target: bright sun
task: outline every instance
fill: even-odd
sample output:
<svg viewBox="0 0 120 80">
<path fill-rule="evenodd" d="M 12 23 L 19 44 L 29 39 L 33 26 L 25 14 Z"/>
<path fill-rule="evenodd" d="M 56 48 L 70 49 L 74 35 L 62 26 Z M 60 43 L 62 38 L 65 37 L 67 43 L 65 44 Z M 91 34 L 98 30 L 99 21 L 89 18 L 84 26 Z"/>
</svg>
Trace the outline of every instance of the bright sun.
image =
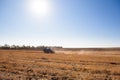
<svg viewBox="0 0 120 80">
<path fill-rule="evenodd" d="M 52 8 L 50 1 L 51 0 L 30 0 L 28 7 L 30 12 L 35 16 L 40 17 L 49 16 L 50 15 L 52 10 L 50 9 L 52 9 L 51 6 Z"/>
</svg>

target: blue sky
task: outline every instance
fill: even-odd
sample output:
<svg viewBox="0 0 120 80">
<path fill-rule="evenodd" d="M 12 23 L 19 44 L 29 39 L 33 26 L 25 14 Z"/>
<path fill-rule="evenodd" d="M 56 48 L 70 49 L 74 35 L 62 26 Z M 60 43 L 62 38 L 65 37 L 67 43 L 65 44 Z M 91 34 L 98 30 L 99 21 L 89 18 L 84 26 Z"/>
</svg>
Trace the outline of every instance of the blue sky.
<svg viewBox="0 0 120 80">
<path fill-rule="evenodd" d="M 46 0 L 46 2 L 48 1 L 51 6 L 51 13 L 45 13 L 48 14 L 44 16 L 42 15 L 38 15 L 34 14 L 34 9 L 33 11 L 33 15 L 29 10 L 31 6 L 29 5 L 28 7 L 30 0 L 0 0 L 0 45 L 6 44 L 10 44 L 10 45 L 14 44 L 19 45 L 36 45 L 34 46 L 40 45 L 53 46 L 74 47 L 120 47 L 120 1 L 118 0 Z M 36 9 L 41 11 L 41 8 Z"/>
</svg>

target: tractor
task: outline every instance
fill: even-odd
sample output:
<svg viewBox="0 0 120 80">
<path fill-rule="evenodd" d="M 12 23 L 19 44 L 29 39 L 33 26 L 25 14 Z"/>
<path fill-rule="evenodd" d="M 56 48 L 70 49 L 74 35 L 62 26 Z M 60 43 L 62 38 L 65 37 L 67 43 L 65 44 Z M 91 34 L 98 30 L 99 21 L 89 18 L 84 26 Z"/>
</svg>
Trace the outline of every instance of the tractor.
<svg viewBox="0 0 120 80">
<path fill-rule="evenodd" d="M 55 53 L 51 48 L 47 47 L 43 48 L 44 53 L 46 53 L 50 54 Z"/>
</svg>

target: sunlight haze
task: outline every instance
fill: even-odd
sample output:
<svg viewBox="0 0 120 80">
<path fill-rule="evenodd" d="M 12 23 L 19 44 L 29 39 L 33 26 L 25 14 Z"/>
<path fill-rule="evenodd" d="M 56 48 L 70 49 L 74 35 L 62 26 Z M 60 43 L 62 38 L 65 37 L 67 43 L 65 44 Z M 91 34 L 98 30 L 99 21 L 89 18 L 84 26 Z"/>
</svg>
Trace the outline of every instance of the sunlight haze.
<svg viewBox="0 0 120 80">
<path fill-rule="evenodd" d="M 120 47 L 120 1 L 118 0 L 0 0 L 0 45 L 8 44 L 11 45 L 15 44 L 18 45 L 36 45 L 34 46 L 40 45 L 53 46 L 74 47 Z"/>
<path fill-rule="evenodd" d="M 43 17 L 50 15 L 52 11 L 52 3 L 51 5 L 50 0 L 28 0 L 27 4 L 28 6 L 27 5 L 28 10 L 32 15 L 40 18 Z"/>
</svg>

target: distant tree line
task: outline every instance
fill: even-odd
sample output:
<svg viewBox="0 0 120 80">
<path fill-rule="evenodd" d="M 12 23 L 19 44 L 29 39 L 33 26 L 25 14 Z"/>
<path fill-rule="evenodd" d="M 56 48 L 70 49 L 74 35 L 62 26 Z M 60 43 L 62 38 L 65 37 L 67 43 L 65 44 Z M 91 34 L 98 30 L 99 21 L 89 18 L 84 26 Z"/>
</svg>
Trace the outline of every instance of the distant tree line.
<svg viewBox="0 0 120 80">
<path fill-rule="evenodd" d="M 0 46 L 0 49 L 11 50 L 42 50 L 47 47 L 52 48 L 63 48 L 60 46 L 61 47 L 57 46 L 34 46 L 22 45 L 23 46 L 15 45 L 11 45 L 5 44 L 2 46 Z"/>
</svg>

